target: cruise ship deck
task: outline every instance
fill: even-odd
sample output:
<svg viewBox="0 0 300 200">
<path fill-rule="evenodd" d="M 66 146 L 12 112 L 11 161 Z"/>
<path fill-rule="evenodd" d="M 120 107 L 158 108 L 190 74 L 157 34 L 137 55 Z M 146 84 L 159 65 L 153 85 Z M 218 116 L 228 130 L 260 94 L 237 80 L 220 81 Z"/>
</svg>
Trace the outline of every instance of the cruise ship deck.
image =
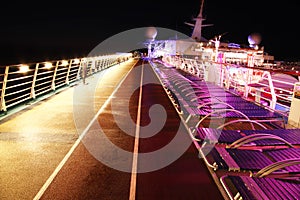
<svg viewBox="0 0 300 200">
<path fill-rule="evenodd" d="M 0 199 L 183 199 L 272 199 L 280 197 L 284 199 L 299 199 L 300 140 L 298 128 L 289 126 L 287 112 L 277 111 L 258 104 L 258 96 L 253 99 L 238 95 L 235 88 L 222 87 L 210 80 L 204 80 L 199 71 L 184 69 L 158 59 L 145 59 L 135 58 L 126 54 L 123 58 L 112 56 L 101 56 L 90 63 L 86 60 L 69 60 L 66 65 L 61 61 L 53 62 L 50 78 L 46 87 L 39 85 L 39 80 L 46 81 L 45 74 L 49 69 L 37 70 L 41 63 L 32 66 L 32 73 L 20 76 L 34 78 L 27 87 L 19 82 L 20 78 L 15 76 L 18 70 L 4 71 L 2 80 L 1 107 L 2 111 L 0 127 L 1 158 L 0 177 Z M 86 69 L 88 76 L 84 77 L 78 75 Z M 28 91 L 25 95 L 20 91 Z M 15 83 L 9 85 L 9 80 Z"/>
</svg>

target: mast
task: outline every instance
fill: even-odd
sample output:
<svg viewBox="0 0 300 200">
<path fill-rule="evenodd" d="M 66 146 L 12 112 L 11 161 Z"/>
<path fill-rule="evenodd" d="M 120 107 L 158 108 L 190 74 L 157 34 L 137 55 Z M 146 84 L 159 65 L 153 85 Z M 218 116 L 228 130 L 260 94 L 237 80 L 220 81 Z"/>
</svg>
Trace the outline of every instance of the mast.
<svg viewBox="0 0 300 200">
<path fill-rule="evenodd" d="M 204 21 L 202 14 L 203 10 L 204 0 L 201 1 L 200 11 L 197 17 L 193 19 L 196 21 L 194 27 L 192 35 L 192 38 L 197 41 L 201 41 L 202 35 L 202 21 Z"/>
</svg>

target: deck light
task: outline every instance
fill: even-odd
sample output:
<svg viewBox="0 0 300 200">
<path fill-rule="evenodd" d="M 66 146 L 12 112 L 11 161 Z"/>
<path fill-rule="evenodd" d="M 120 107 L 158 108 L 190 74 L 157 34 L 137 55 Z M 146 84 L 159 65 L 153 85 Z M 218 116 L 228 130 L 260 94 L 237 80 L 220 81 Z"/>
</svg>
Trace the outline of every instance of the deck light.
<svg viewBox="0 0 300 200">
<path fill-rule="evenodd" d="M 73 64 L 79 64 L 80 62 L 80 60 L 78 59 L 74 59 L 73 62 Z"/>
<path fill-rule="evenodd" d="M 19 70 L 20 73 L 25 73 L 29 71 L 29 66 L 27 65 L 22 65 L 24 64 L 20 65 Z"/>
<path fill-rule="evenodd" d="M 67 66 L 68 65 L 68 61 L 66 60 L 62 60 L 61 62 L 61 66 Z"/>
<path fill-rule="evenodd" d="M 44 65 L 46 69 L 49 69 L 53 67 L 52 63 L 48 62 L 47 61 Z"/>
</svg>

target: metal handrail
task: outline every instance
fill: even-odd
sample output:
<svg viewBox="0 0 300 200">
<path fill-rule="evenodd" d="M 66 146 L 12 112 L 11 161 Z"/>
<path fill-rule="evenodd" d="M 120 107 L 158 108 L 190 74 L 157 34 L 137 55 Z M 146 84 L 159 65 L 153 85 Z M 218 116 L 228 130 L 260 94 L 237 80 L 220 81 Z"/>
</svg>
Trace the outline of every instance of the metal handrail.
<svg viewBox="0 0 300 200">
<path fill-rule="evenodd" d="M 118 60 L 125 61 L 132 57 L 131 53 L 118 54 L 103 55 L 92 57 L 74 58 L 66 60 L 58 60 L 43 62 L 25 64 L 21 64 L 6 66 L 0 76 L 3 77 L 0 85 L 1 89 L 0 108 L 0 112 L 5 112 L 12 107 L 19 104 L 24 103 L 30 99 L 35 100 L 37 96 L 45 93 L 49 93 L 59 87 L 67 87 L 72 83 L 82 80 L 83 65 L 86 65 L 86 77 L 90 76 L 113 65 L 118 64 Z"/>
<path fill-rule="evenodd" d="M 288 113 L 290 108 L 289 106 L 291 103 L 291 98 L 288 96 L 284 96 L 280 93 L 276 93 L 275 90 L 281 91 L 286 93 L 291 96 L 293 92 L 286 89 L 287 88 L 275 87 L 273 83 L 281 83 L 287 85 L 293 86 L 293 83 L 272 78 L 270 72 L 267 70 L 249 67 L 230 64 L 228 63 L 217 63 L 210 61 L 205 62 L 211 65 L 218 66 L 224 65 L 221 68 L 222 72 L 220 73 L 222 74 L 218 81 L 218 85 L 227 88 L 233 88 L 236 92 L 241 93 L 247 98 L 249 93 L 254 96 L 258 104 L 263 104 L 263 100 L 269 103 L 268 107 L 280 111 L 276 106 L 277 105 L 280 107 L 284 108 L 284 112 Z M 171 56 L 165 61 L 170 60 L 167 62 L 173 63 L 177 69 L 190 73 L 189 71 L 183 69 L 179 66 L 183 63 L 187 63 L 193 65 L 192 67 L 199 73 L 203 73 L 198 75 L 199 76 L 206 77 L 205 70 L 206 72 L 205 66 L 203 69 L 203 64 L 198 61 L 194 59 L 175 56 Z M 264 91 L 259 88 L 248 86 L 254 82 L 264 88 L 267 88 L 271 91 Z M 268 93 L 271 97 L 265 98 L 262 93 L 266 94 Z M 239 73 L 235 73 L 236 76 L 232 76 L 232 69 Z M 266 80 L 266 83 L 258 82 L 261 80 Z M 284 100 L 284 104 L 280 101 Z M 180 62 L 176 61 L 180 60 Z M 226 65 L 227 67 L 223 67 Z"/>
</svg>

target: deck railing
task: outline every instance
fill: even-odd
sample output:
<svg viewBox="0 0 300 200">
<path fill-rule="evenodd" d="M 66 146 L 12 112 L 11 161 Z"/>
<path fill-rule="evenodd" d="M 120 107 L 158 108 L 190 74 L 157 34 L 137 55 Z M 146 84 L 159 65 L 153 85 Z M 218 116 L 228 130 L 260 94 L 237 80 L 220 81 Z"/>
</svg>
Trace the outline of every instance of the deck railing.
<svg viewBox="0 0 300 200">
<path fill-rule="evenodd" d="M 227 63 L 219 63 L 208 61 L 201 61 L 196 59 L 186 58 L 179 56 L 168 56 L 163 58 L 163 61 L 175 67 L 188 73 L 193 74 L 207 81 L 212 82 L 222 87 L 224 87 L 248 98 L 252 98 L 256 102 L 268 107 L 271 109 L 276 110 L 286 115 L 289 113 L 293 91 L 294 84 L 300 80 L 299 77 L 294 77 L 285 72 L 281 74 L 278 70 L 273 72 L 269 70 L 254 68 Z"/>
<path fill-rule="evenodd" d="M 5 112 L 9 109 L 15 106 L 30 100 L 34 100 L 38 97 L 52 92 L 62 88 L 67 87 L 91 75 L 128 59 L 133 55 L 130 53 L 116 53 L 118 54 L 96 56 L 94 57 L 90 57 L 76 58 L 64 60 L 58 60 L 34 63 L 11 65 L 10 66 L 0 67 L 0 85 L 1 91 L 0 108 L 0 112 Z"/>
</svg>

